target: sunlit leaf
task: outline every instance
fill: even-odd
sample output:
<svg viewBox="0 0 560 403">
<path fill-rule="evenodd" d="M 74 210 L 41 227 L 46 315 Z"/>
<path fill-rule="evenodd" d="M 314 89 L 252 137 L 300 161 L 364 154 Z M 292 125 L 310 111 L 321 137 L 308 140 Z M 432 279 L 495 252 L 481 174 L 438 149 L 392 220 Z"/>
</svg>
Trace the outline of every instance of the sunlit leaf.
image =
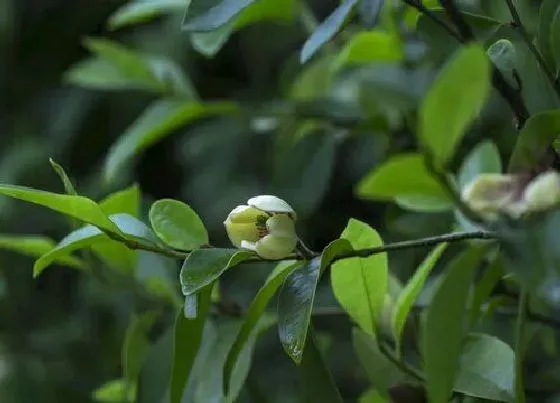
<svg viewBox="0 0 560 403">
<path fill-rule="evenodd" d="M 347 42 L 342 50 L 338 55 L 334 63 L 337 69 L 349 66 L 369 63 L 374 62 L 396 62 L 401 61 L 404 55 L 401 42 L 398 37 L 387 32 L 379 31 L 370 31 L 366 32 L 360 32 L 356 34 Z"/>
</svg>

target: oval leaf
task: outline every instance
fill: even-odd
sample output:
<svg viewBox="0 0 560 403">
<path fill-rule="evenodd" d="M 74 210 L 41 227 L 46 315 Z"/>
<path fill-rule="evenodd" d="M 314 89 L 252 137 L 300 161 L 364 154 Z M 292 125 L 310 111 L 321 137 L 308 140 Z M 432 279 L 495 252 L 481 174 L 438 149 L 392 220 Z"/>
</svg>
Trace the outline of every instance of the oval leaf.
<svg viewBox="0 0 560 403">
<path fill-rule="evenodd" d="M 421 343 L 427 387 L 428 400 L 433 403 L 447 403 L 451 396 L 456 374 L 459 368 L 459 361 L 463 345 L 466 319 L 465 310 L 472 279 L 477 268 L 484 255 L 484 248 L 473 247 L 463 252 L 450 263 L 433 296 L 421 329 Z"/>
<path fill-rule="evenodd" d="M 168 199 L 164 199 L 155 202 L 150 208 L 149 217 L 152 227 L 157 236 L 170 246 L 177 249 L 188 250 L 192 250 L 208 244 L 208 234 L 205 227 L 197 213 L 189 206 L 177 200 Z"/>
<path fill-rule="evenodd" d="M 249 258 L 255 256 L 254 252 L 236 249 L 222 249 L 212 248 L 210 249 L 198 249 L 191 252 L 184 262 L 181 269 L 180 276 L 182 291 L 185 296 L 193 294 L 209 284 L 213 283 L 220 275 L 228 269 L 237 265 Z"/>
<path fill-rule="evenodd" d="M 392 324 L 393 334 L 397 343 L 397 352 L 400 353 L 401 337 L 404 326 L 408 315 L 414 303 L 429 275 L 447 247 L 447 243 L 442 243 L 435 248 L 423 261 L 397 298 L 392 315 Z"/>
<path fill-rule="evenodd" d="M 384 303 L 388 280 L 388 262 L 386 253 L 381 253 L 364 258 L 353 258 L 341 260 L 333 264 L 331 271 L 331 284 L 335 297 L 350 316 L 362 329 L 370 334 L 376 334 L 377 326 L 380 318 Z M 368 225 L 352 218 L 340 237 L 348 240 L 354 249 L 362 249 L 382 246 L 383 242 L 378 233 Z"/>
<path fill-rule="evenodd" d="M 436 79 L 432 87 L 428 92 L 420 108 L 419 138 L 427 148 L 436 165 L 443 166 L 453 157 L 456 148 L 471 123 L 477 116 L 485 103 L 491 87 L 490 63 L 484 49 L 475 44 L 466 45 L 457 52 Z"/>
</svg>

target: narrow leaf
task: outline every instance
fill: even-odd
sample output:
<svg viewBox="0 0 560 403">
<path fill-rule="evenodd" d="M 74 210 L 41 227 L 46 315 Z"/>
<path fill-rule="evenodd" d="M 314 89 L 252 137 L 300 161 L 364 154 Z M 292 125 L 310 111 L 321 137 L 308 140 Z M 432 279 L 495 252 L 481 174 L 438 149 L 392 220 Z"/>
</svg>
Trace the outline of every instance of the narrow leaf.
<svg viewBox="0 0 560 403">
<path fill-rule="evenodd" d="M 0 249 L 16 252 L 29 257 L 38 258 L 43 255 L 48 253 L 56 247 L 55 242 L 51 239 L 46 237 L 29 235 L 30 236 L 0 235 Z M 61 256 L 53 261 L 62 265 L 65 265 L 69 267 L 82 269 L 85 268 L 85 264 L 79 258 L 68 255 L 66 256 Z"/>
<path fill-rule="evenodd" d="M 157 235 L 161 239 L 168 245 L 174 248 L 185 250 L 193 250 L 209 243 L 208 234 L 204 225 L 197 213 L 189 206 L 177 200 L 163 199 L 155 202 L 150 209 L 149 216 L 152 227 Z"/>
<path fill-rule="evenodd" d="M 334 12 L 329 15 L 317 28 L 306 41 L 301 51 L 300 58 L 301 63 L 305 63 L 327 42 L 333 38 L 343 25 L 346 19 L 352 11 L 358 0 L 344 0 L 337 8 Z"/>
<path fill-rule="evenodd" d="M 181 309 L 177 314 L 176 318 L 174 336 L 174 342 L 173 361 L 170 388 L 170 403 L 180 403 L 202 340 L 202 336 L 207 315 L 210 307 L 211 285 L 201 289 L 198 295 L 198 313 L 196 317 L 192 319 L 186 318 Z"/>
<path fill-rule="evenodd" d="M 418 268 L 412 277 L 407 283 L 403 290 L 399 295 L 395 303 L 392 316 L 392 324 L 393 334 L 397 343 L 396 351 L 400 354 L 400 350 L 402 333 L 408 315 L 413 305 L 430 273 L 441 257 L 447 246 L 447 243 L 442 243 L 435 248 L 424 260 Z"/>
<path fill-rule="evenodd" d="M 485 103 L 491 87 L 490 78 L 490 67 L 487 55 L 483 48 L 475 44 L 470 44 L 463 47 L 458 51 L 440 73 L 432 87 L 428 92 L 420 108 L 420 116 L 419 137 L 424 144 L 437 166 L 445 166 L 454 155 L 455 149 L 465 134 L 469 126 L 478 115 Z M 460 98 L 456 94 L 461 94 Z"/>
<path fill-rule="evenodd" d="M 421 345 L 426 376 L 428 398 L 431 403 L 447 403 L 451 396 L 456 374 L 459 368 L 459 361 L 465 335 L 466 316 L 465 311 L 468 294 L 473 276 L 484 254 L 485 248 L 473 247 L 463 252 L 449 264 L 433 296 L 421 329 Z"/>
<path fill-rule="evenodd" d="M 356 323 L 365 331 L 370 334 L 376 334 L 387 290 L 388 276 L 388 262 L 386 253 L 382 253 L 363 258 L 353 258 L 341 260 L 335 263 L 331 270 L 331 283 L 334 295 L 338 301 Z M 383 242 L 378 233 L 368 225 L 355 219 L 350 219 L 340 238 L 348 240 L 354 249 L 362 249 L 382 246 Z"/>
<path fill-rule="evenodd" d="M 187 31 L 194 32 L 200 32 L 211 31 L 219 28 L 229 22 L 248 6 L 255 2 L 255 0 L 221 0 L 218 4 L 210 8 L 206 13 L 184 22 L 182 28 Z"/>
<path fill-rule="evenodd" d="M 63 184 L 65 192 L 70 195 L 78 195 L 78 194 L 72 182 L 62 167 L 51 158 L 50 157 L 49 161 L 54 170 L 60 178 Z"/>
<path fill-rule="evenodd" d="M 114 12 L 110 17 L 108 23 L 109 28 L 114 30 L 120 28 L 131 25 L 143 23 L 147 22 L 161 15 L 183 12 L 188 6 L 191 0 L 145 0 L 141 1 L 132 1 L 123 5 Z"/>
<path fill-rule="evenodd" d="M 129 386 L 135 385 L 138 379 L 143 364 L 148 352 L 150 345 L 148 337 L 148 333 L 153 325 L 157 317 L 157 313 L 151 311 L 138 316 L 133 316 L 126 331 L 122 354 L 122 362 L 124 370 L 124 377 Z"/>
<path fill-rule="evenodd" d="M 185 260 L 182 266 L 180 276 L 183 295 L 189 295 L 197 292 L 206 286 L 212 283 L 228 269 L 237 265 L 249 258 L 256 256 L 253 252 L 244 250 L 232 249 L 223 249 L 212 248 L 208 249 L 198 249 L 193 251 Z"/>
</svg>

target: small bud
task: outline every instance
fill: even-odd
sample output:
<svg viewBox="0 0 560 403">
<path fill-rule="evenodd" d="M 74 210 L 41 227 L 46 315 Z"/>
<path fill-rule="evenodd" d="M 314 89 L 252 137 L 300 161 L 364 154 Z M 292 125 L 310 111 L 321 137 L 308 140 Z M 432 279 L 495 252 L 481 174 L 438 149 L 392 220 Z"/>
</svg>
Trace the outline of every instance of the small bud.
<svg viewBox="0 0 560 403">
<path fill-rule="evenodd" d="M 298 239 L 295 229 L 295 212 L 289 204 L 275 196 L 264 195 L 251 198 L 246 205 L 236 207 L 228 216 L 224 224 L 231 242 L 237 247 L 255 251 L 261 257 L 267 259 L 281 259 L 292 253 L 295 248 Z"/>
<path fill-rule="evenodd" d="M 524 197 L 525 207 L 528 212 L 534 212 L 546 210 L 560 203 L 560 173 L 553 171 L 549 171 L 536 176 L 524 190 Z"/>
<path fill-rule="evenodd" d="M 520 200 L 519 193 L 520 181 L 515 175 L 491 174 L 480 174 L 463 190 L 461 198 L 472 210 L 486 219 L 491 220 L 497 219 L 500 213 L 507 213 L 512 216 L 517 217 L 522 213 L 522 204 Z"/>
</svg>

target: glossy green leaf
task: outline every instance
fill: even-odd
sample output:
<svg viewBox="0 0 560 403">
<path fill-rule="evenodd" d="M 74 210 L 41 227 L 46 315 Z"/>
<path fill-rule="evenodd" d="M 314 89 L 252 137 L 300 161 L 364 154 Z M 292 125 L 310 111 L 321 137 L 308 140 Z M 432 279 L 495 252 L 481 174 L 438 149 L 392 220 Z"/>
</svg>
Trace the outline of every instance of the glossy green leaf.
<svg viewBox="0 0 560 403">
<path fill-rule="evenodd" d="M 39 274 L 56 260 L 68 255 L 74 251 L 80 249 L 87 247 L 91 247 L 100 242 L 118 242 L 112 240 L 102 231 L 98 228 L 90 225 L 87 225 L 69 234 L 63 239 L 59 243 L 56 247 L 40 257 L 35 263 L 33 273 L 34 277 L 38 276 Z M 147 226 L 137 219 L 127 214 L 114 214 L 110 218 L 121 234 L 146 239 L 153 238 L 153 234 Z"/>
<path fill-rule="evenodd" d="M 344 24 L 347 18 L 351 13 L 358 0 L 345 0 L 320 24 L 306 41 L 300 53 L 300 59 L 301 63 L 307 62 L 321 47 L 335 36 Z"/>
<path fill-rule="evenodd" d="M 323 252 L 321 257 L 307 261 L 305 265 L 291 272 L 286 278 L 280 290 L 278 300 L 278 330 L 280 339 L 285 351 L 296 363 L 300 363 L 305 346 L 317 284 L 322 273 L 337 255 L 351 250 L 351 246 L 348 240 L 339 239 L 330 243 Z"/>
<path fill-rule="evenodd" d="M 199 349 L 201 342 L 207 315 L 210 307 L 210 300 L 212 284 L 200 289 L 198 296 L 198 313 L 196 317 L 192 319 L 185 318 L 182 309 L 177 313 L 176 317 L 174 335 L 173 363 L 172 368 L 170 388 L 170 403 L 180 403 Z"/>
<path fill-rule="evenodd" d="M 374 62 L 397 62 L 402 60 L 404 56 L 402 45 L 400 39 L 395 35 L 381 31 L 367 31 L 355 34 L 345 45 L 335 60 L 334 64 L 337 69 L 349 66 L 369 63 Z"/>
<path fill-rule="evenodd" d="M 152 227 L 157 236 L 168 245 L 176 249 L 191 250 L 198 248 L 209 243 L 208 234 L 204 225 L 197 213 L 188 205 L 177 200 L 167 199 L 163 199 L 155 202 L 150 209 L 149 216 Z"/>
<path fill-rule="evenodd" d="M 11 185 L 0 185 L 0 194 L 24 201 L 36 204 L 77 219 L 83 222 L 94 225 L 104 230 L 111 232 L 120 233 L 117 227 L 94 201 L 85 197 L 47 192 L 26 187 Z"/>
<path fill-rule="evenodd" d="M 135 395 L 136 395 L 134 387 L 130 387 L 123 379 L 119 379 L 107 382 L 95 390 L 92 394 L 93 401 L 101 403 L 131 403 L 135 401 Z"/>
<path fill-rule="evenodd" d="M 303 263 L 288 261 L 280 263 L 267 279 L 265 283 L 260 289 L 247 309 L 243 323 L 228 353 L 223 370 L 223 388 L 227 396 L 228 393 L 233 371 L 241 353 L 254 333 L 257 325 L 271 299 L 282 284 L 287 276 L 300 267 Z"/>
<path fill-rule="evenodd" d="M 128 26 L 147 22 L 161 15 L 176 13 L 182 13 L 188 6 L 191 0 L 135 0 L 125 4 L 116 10 L 110 17 L 108 21 L 108 25 L 110 29 L 116 29 Z"/>
<path fill-rule="evenodd" d="M 490 76 L 490 64 L 484 49 L 475 44 L 466 45 L 458 51 L 439 74 L 432 87 L 428 92 L 420 108 L 419 137 L 437 166 L 445 166 L 453 157 L 456 148 L 472 122 L 477 117 L 485 103 L 491 87 Z M 461 94 L 460 98 L 456 94 Z"/>
<path fill-rule="evenodd" d="M 361 180 L 357 187 L 357 192 L 360 197 L 373 200 L 397 200 L 401 203 L 405 203 L 411 208 L 423 211 L 444 211 L 453 208 L 452 201 L 446 190 L 433 176 L 427 169 L 422 155 L 414 153 L 395 155 L 380 166 L 374 169 Z"/>
<path fill-rule="evenodd" d="M 343 399 L 334 381 L 333 377 L 328 368 L 327 364 L 318 347 L 311 326 L 308 331 L 308 335 L 301 361 L 300 370 L 304 394 L 307 402 L 343 403 Z"/>
<path fill-rule="evenodd" d="M 560 132 L 560 109 L 556 109 L 539 113 L 534 115 L 528 119 L 518 136 L 516 144 L 510 159 L 508 170 L 511 172 L 524 172 L 533 168 L 543 161 L 548 149 L 557 137 Z"/>
<path fill-rule="evenodd" d="M 449 264 L 435 291 L 421 327 L 421 349 L 424 360 L 424 368 L 426 376 L 428 400 L 434 403 L 447 403 L 451 396 L 455 378 L 459 367 L 459 361 L 465 335 L 466 314 L 465 313 L 466 303 L 473 276 L 484 254 L 484 248 L 475 247 L 473 246 L 460 254 Z"/>
<path fill-rule="evenodd" d="M 370 334 L 376 334 L 387 290 L 388 274 L 388 262 L 386 253 L 382 253 L 363 258 L 353 258 L 341 260 L 334 263 L 331 272 L 331 284 L 333 292 L 337 300 L 355 322 L 365 331 Z M 348 240 L 354 249 L 362 249 L 382 246 L 383 242 L 378 233 L 368 225 L 355 219 L 350 219 L 340 238 Z"/>
<path fill-rule="evenodd" d="M 244 250 L 234 249 L 227 249 L 210 248 L 206 249 L 198 249 L 193 251 L 185 260 L 181 269 L 180 278 L 183 295 L 189 295 L 195 293 L 213 282 L 228 269 L 237 265 L 249 258 L 256 256 L 253 252 Z"/>
<path fill-rule="evenodd" d="M 516 402 L 514 381 L 515 375 L 515 354 L 511 347 L 502 341 L 492 336 L 483 334 L 471 334 L 467 339 L 463 348 L 459 370 L 455 383 L 454 390 L 463 394 L 488 400 L 512 403 Z"/>
<path fill-rule="evenodd" d="M 48 253 L 56 247 L 55 242 L 49 238 L 41 236 L 35 236 L 31 235 L 27 236 L 5 235 L 0 235 L 0 249 L 16 252 L 29 257 L 38 258 L 43 255 Z M 68 255 L 64 256 L 61 256 L 53 261 L 53 262 L 70 267 L 82 269 L 85 268 L 85 263 L 78 258 Z"/>
<path fill-rule="evenodd" d="M 390 361 L 386 357 L 379 349 L 376 339 L 358 328 L 354 328 L 352 335 L 353 346 L 357 357 L 362 366 L 365 370 L 372 385 L 384 398 L 389 399 L 388 389 L 396 384 L 406 380 L 406 376 Z"/>
<path fill-rule="evenodd" d="M 122 357 L 122 363 L 124 371 L 124 378 L 128 385 L 135 385 L 140 374 L 142 366 L 147 355 L 150 345 L 148 334 L 154 323 L 157 317 L 157 312 L 148 312 L 138 316 L 132 317 L 125 334 L 125 339 L 123 344 Z"/>
<path fill-rule="evenodd" d="M 397 352 L 401 352 L 401 341 L 402 333 L 408 315 L 414 303 L 432 270 L 439 260 L 447 246 L 447 243 L 443 243 L 435 247 L 432 251 L 424 260 L 417 269 L 397 298 L 393 311 L 391 321 L 394 336 L 397 343 Z"/>
<path fill-rule="evenodd" d="M 219 3 L 212 7 L 204 14 L 191 19 L 188 18 L 188 13 L 182 27 L 185 31 L 197 32 L 212 31 L 224 25 L 230 21 L 246 8 L 256 1 L 254 0 L 221 0 Z"/>
<path fill-rule="evenodd" d="M 119 138 L 112 146 L 105 161 L 104 174 L 106 180 L 111 181 L 116 177 L 121 167 L 132 157 L 165 137 L 181 127 L 185 126 L 193 121 L 211 115 L 229 114 L 237 112 L 237 107 L 229 102 L 205 104 L 173 100 L 158 100 L 148 107 L 143 113 Z"/>
</svg>

